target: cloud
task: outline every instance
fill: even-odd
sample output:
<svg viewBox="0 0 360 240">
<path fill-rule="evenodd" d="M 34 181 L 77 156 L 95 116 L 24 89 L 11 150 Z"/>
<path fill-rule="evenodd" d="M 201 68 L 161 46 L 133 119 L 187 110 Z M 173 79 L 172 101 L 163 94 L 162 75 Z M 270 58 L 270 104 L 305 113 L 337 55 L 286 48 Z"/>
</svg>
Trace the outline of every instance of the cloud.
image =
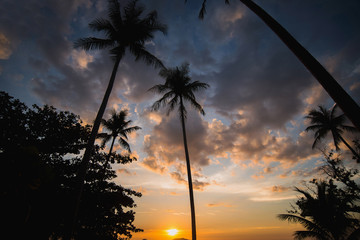
<svg viewBox="0 0 360 240">
<path fill-rule="evenodd" d="M 12 54 L 11 45 L 10 41 L 7 39 L 5 35 L 0 32 L 0 59 L 4 60 L 9 58 L 11 55 Z"/>
<path fill-rule="evenodd" d="M 276 197 L 267 196 L 263 197 L 254 197 L 250 198 L 251 201 L 258 202 L 266 202 L 279 201 L 295 199 L 297 197 L 295 196 L 290 196 Z"/>
<path fill-rule="evenodd" d="M 127 169 L 123 168 L 122 169 L 118 169 L 115 171 L 119 174 L 125 174 L 131 176 L 132 175 L 136 175 L 136 172 L 131 172 Z"/>
<path fill-rule="evenodd" d="M 74 49 L 71 54 L 71 59 L 75 65 L 81 69 L 87 68 L 88 63 L 92 62 L 94 59 L 94 57 L 92 55 L 88 54 L 83 50 L 78 50 Z"/>
<path fill-rule="evenodd" d="M 185 181 L 185 176 L 182 175 L 178 172 L 172 172 L 171 171 L 170 176 L 177 181 L 177 183 L 181 184 L 188 185 L 188 183 L 186 179 Z M 210 183 L 202 181 L 200 181 L 197 179 L 196 179 L 192 181 L 193 183 L 193 188 L 196 190 L 203 191 L 205 187 L 210 185 Z"/>
<path fill-rule="evenodd" d="M 211 208 L 214 207 L 234 207 L 232 205 L 224 203 L 210 203 L 206 204 L 206 206 Z"/>
<path fill-rule="evenodd" d="M 276 185 L 272 187 L 271 190 L 273 192 L 279 192 L 279 193 L 288 191 L 294 189 L 290 187 L 285 187 L 280 185 L 276 186 Z"/>
</svg>

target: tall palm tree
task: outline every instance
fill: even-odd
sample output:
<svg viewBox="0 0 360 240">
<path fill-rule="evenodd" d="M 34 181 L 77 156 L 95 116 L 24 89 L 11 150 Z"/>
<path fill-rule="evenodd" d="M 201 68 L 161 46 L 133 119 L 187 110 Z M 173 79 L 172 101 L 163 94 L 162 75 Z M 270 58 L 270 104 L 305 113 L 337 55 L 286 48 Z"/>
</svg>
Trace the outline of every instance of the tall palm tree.
<svg viewBox="0 0 360 240">
<path fill-rule="evenodd" d="M 116 74 L 120 61 L 124 56 L 127 49 L 134 55 L 136 60 L 143 60 L 148 64 L 157 67 L 164 67 L 161 61 L 145 49 L 145 43 L 154 38 L 154 33 L 159 31 L 166 34 L 167 26 L 158 21 L 156 11 L 152 11 L 145 16 L 142 16 L 144 12 L 144 7 L 137 5 L 137 0 L 133 0 L 127 3 L 122 9 L 118 0 L 109 0 L 108 5 L 108 19 L 99 18 L 89 23 L 89 27 L 93 30 L 105 33 L 105 38 L 90 37 L 86 38 L 81 38 L 74 43 L 74 47 L 86 50 L 105 49 L 110 49 L 110 53 L 114 60 L 114 64 L 111 76 L 100 107 L 98 111 L 86 149 L 77 176 L 79 180 L 79 187 L 75 210 L 74 209 L 73 226 L 75 223 L 78 209 L 83 189 L 83 184 L 87 170 L 90 158 L 101 121 L 103 115 L 114 84 Z"/>
<path fill-rule="evenodd" d="M 360 156 L 347 142 L 342 136 L 344 130 L 347 131 L 354 132 L 358 130 L 352 126 L 345 125 L 346 118 L 344 114 L 341 114 L 337 116 L 336 115 L 337 104 L 331 110 L 327 110 L 324 106 L 318 106 L 319 110 L 312 109 L 305 118 L 310 119 L 311 125 L 306 128 L 305 131 L 314 131 L 315 133 L 314 135 L 315 139 L 312 148 L 315 148 L 320 141 L 327 136 L 328 133 L 331 132 L 336 150 L 339 150 L 339 145 L 342 141 L 359 161 L 360 160 Z"/>
<path fill-rule="evenodd" d="M 197 81 L 191 82 L 191 79 L 189 75 L 189 64 L 185 63 L 179 67 L 164 69 L 160 71 L 159 75 L 165 79 L 165 84 L 158 84 L 148 90 L 153 91 L 164 95 L 152 105 L 152 110 L 156 111 L 163 106 L 168 106 L 168 115 L 177 105 L 179 111 L 182 129 L 184 146 L 186 160 L 188 180 L 191 212 L 192 234 L 192 240 L 196 240 L 196 232 L 195 211 L 191 170 L 190 161 L 187 143 L 185 123 L 187 113 L 184 102 L 189 102 L 197 111 L 203 115 L 206 115 L 201 105 L 196 100 L 194 92 L 208 88 L 208 84 Z"/>
<path fill-rule="evenodd" d="M 359 219 L 353 217 L 350 213 L 351 211 L 359 211 L 353 208 L 354 199 L 343 195 L 343 192 L 338 190 L 334 183 L 330 180 L 329 182 L 314 182 L 316 188 L 314 192 L 307 191 L 296 188 L 294 189 L 303 195 L 295 204 L 299 207 L 292 211 L 288 211 L 288 214 L 280 214 L 276 216 L 281 220 L 295 223 L 299 223 L 304 226 L 307 230 L 297 231 L 294 234 L 295 239 L 302 239 L 311 238 L 319 240 L 350 240 L 357 239 L 360 235 L 360 223 Z"/>
<path fill-rule="evenodd" d="M 111 114 L 111 118 L 107 120 L 102 119 L 102 124 L 106 129 L 110 131 L 110 133 L 105 132 L 98 134 L 98 138 L 102 138 L 102 145 L 104 146 L 107 142 L 111 140 L 111 145 L 106 160 L 104 164 L 104 172 L 110 160 L 110 159 L 115 141 L 118 137 L 118 142 L 123 148 L 131 153 L 130 145 L 127 141 L 128 139 L 127 135 L 142 128 L 138 126 L 129 126 L 132 122 L 132 120 L 126 120 L 128 114 L 128 110 L 121 110 L 118 114 L 114 109 Z"/>
<path fill-rule="evenodd" d="M 264 21 L 264 23 L 270 27 L 273 31 L 287 46 L 313 75 L 327 92 L 330 96 L 340 107 L 356 128 L 360 130 L 360 107 L 348 94 L 318 61 L 295 39 L 291 34 L 263 9 L 251 0 L 239 0 Z M 199 14 L 199 18 L 203 18 L 206 12 L 206 4 L 207 0 L 203 0 L 202 7 Z M 229 4 L 229 0 L 225 0 L 225 4 Z"/>
</svg>

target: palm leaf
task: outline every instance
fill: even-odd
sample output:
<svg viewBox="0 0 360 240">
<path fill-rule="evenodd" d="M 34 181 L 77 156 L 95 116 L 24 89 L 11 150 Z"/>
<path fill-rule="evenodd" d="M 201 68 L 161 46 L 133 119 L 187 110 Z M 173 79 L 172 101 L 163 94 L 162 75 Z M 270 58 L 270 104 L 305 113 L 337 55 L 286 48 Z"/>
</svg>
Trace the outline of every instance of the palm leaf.
<svg viewBox="0 0 360 240">
<path fill-rule="evenodd" d="M 109 0 L 108 9 L 108 15 L 114 28 L 116 31 L 120 31 L 122 26 L 123 26 L 123 22 L 122 18 L 121 9 L 119 2 L 116 0 Z"/>
<path fill-rule="evenodd" d="M 290 214 L 281 214 L 277 215 L 277 218 L 282 221 L 287 221 L 290 223 L 299 223 L 304 226 L 307 230 L 312 231 L 314 231 L 320 233 L 324 235 L 328 235 L 327 233 L 314 223 L 310 221 L 305 218 L 296 215 Z"/>
<path fill-rule="evenodd" d="M 152 54 L 146 50 L 144 46 L 140 44 L 131 44 L 129 48 L 130 52 L 135 56 L 135 60 L 137 61 L 141 59 L 142 60 L 147 64 L 149 65 L 153 65 L 156 68 L 164 68 L 164 66 L 162 62 L 156 57 Z"/>
<path fill-rule="evenodd" d="M 74 42 L 74 47 L 77 48 L 81 48 L 87 51 L 89 50 L 102 49 L 112 47 L 116 44 L 115 43 L 113 40 L 108 39 L 104 39 L 92 37 L 87 37 L 89 38 L 81 38 Z"/>
<path fill-rule="evenodd" d="M 130 146 L 129 144 L 124 138 L 120 137 L 118 141 L 121 146 L 128 151 L 131 152 Z"/>
<path fill-rule="evenodd" d="M 91 29 L 95 31 L 105 31 L 109 39 L 113 39 L 115 37 L 116 31 L 113 27 L 111 23 L 106 19 L 100 18 L 98 18 L 89 23 L 90 30 Z"/>
<path fill-rule="evenodd" d="M 317 232 L 311 231 L 295 231 L 293 235 L 295 240 L 300 240 L 308 238 L 314 238 L 318 240 L 328 240 L 328 238 L 324 238 L 326 237 L 322 235 Z"/>
<path fill-rule="evenodd" d="M 206 13 L 206 4 L 207 0 L 203 0 L 202 6 L 199 13 L 198 17 L 201 19 L 203 19 Z M 230 4 L 229 1 L 230 0 L 225 0 L 225 4 Z"/>
</svg>

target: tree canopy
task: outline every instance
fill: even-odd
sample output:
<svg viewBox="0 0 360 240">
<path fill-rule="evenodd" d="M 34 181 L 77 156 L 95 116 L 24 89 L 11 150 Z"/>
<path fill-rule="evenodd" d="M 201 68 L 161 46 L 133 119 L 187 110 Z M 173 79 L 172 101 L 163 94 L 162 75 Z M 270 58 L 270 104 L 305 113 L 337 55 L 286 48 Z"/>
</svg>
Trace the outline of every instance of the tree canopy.
<svg viewBox="0 0 360 240">
<path fill-rule="evenodd" d="M 64 227 L 69 218 L 71 208 L 69 208 L 76 186 L 75 176 L 81 159 L 78 155 L 85 147 L 90 131 L 90 126 L 83 124 L 80 117 L 65 111 L 59 111 L 53 107 L 47 105 L 40 107 L 35 105 L 31 108 L 4 92 L 0 92 L 0 128 L 1 132 L 0 145 L 0 159 L 2 163 L 1 173 L 2 179 L 1 183 L 2 211 L 2 222 L 6 224 L 4 228 L 4 235 L 13 236 L 17 239 L 58 239 L 64 237 Z M 90 162 L 90 166 L 84 189 L 84 200 L 79 211 L 78 225 L 81 226 L 74 234 L 75 239 L 113 239 L 130 238 L 132 232 L 142 231 L 133 225 L 135 212 L 131 209 L 136 206 L 132 197 L 141 197 L 140 193 L 120 186 L 110 181 L 117 175 L 110 169 L 106 169 L 104 182 L 103 165 L 107 156 L 100 146 L 96 146 Z M 116 162 L 122 162 L 120 154 L 114 155 Z"/>
</svg>

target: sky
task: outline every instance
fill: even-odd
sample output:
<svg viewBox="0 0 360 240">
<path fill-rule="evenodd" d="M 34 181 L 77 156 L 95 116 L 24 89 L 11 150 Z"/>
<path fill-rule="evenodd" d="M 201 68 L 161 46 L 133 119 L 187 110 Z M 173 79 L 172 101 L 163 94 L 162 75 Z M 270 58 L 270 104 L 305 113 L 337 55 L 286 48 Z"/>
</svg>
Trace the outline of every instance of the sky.
<svg viewBox="0 0 360 240">
<path fill-rule="evenodd" d="M 275 215 L 288 211 L 298 196 L 292 189 L 311 179 L 323 177 L 318 170 L 324 162 L 320 150 L 312 150 L 313 133 L 304 131 L 308 123 L 304 117 L 309 110 L 320 105 L 330 108 L 334 103 L 314 78 L 269 28 L 240 2 L 233 0 L 226 6 L 223 1 L 208 1 L 207 13 L 203 21 L 197 18 L 202 1 L 190 0 L 185 4 L 183 0 L 144 0 L 139 2 L 149 10 L 157 10 L 159 20 L 168 26 L 168 34 L 157 33 L 152 41 L 146 42 L 146 47 L 168 67 L 178 66 L 185 62 L 189 63 L 191 79 L 210 84 L 210 88 L 196 94 L 206 113 L 203 117 L 188 106 L 187 132 L 194 187 L 198 240 L 257 240 L 264 239 L 289 240 L 295 230 L 301 230 L 301 226 L 279 221 Z M 0 4 L 0 89 L 28 104 L 51 105 L 60 110 L 68 110 L 78 115 L 87 123 L 92 122 L 99 107 L 113 67 L 113 63 L 107 50 L 86 52 L 73 48 L 73 42 L 80 37 L 102 36 L 88 29 L 88 23 L 97 17 L 106 17 L 107 1 L 85 0 L 2 0 Z M 149 109 L 160 96 L 146 90 L 165 81 L 158 74 L 159 70 L 140 62 L 128 53 L 120 63 L 114 87 L 104 118 L 108 118 L 111 109 L 128 109 L 133 124 L 143 128 L 130 136 L 129 142 L 138 161 L 127 165 L 112 165 L 118 174 L 115 182 L 141 192 L 143 196 L 134 200 L 137 204 L 135 225 L 145 231 L 133 235 L 134 240 L 182 240 L 191 238 L 190 210 L 181 126 L 177 110 L 167 116 L 165 108 L 155 113 Z M 339 1 L 335 0 L 254 0 L 279 22 L 327 69 L 356 102 L 360 103 L 360 14 L 360 2 L 356 0 Z M 332 145 L 328 137 L 319 147 L 330 149 Z M 168 235 L 166 229 L 179 229 L 175 236 Z M 116 145 L 115 150 L 122 152 L 120 146 Z M 348 154 L 342 145 L 344 157 Z"/>
</svg>

